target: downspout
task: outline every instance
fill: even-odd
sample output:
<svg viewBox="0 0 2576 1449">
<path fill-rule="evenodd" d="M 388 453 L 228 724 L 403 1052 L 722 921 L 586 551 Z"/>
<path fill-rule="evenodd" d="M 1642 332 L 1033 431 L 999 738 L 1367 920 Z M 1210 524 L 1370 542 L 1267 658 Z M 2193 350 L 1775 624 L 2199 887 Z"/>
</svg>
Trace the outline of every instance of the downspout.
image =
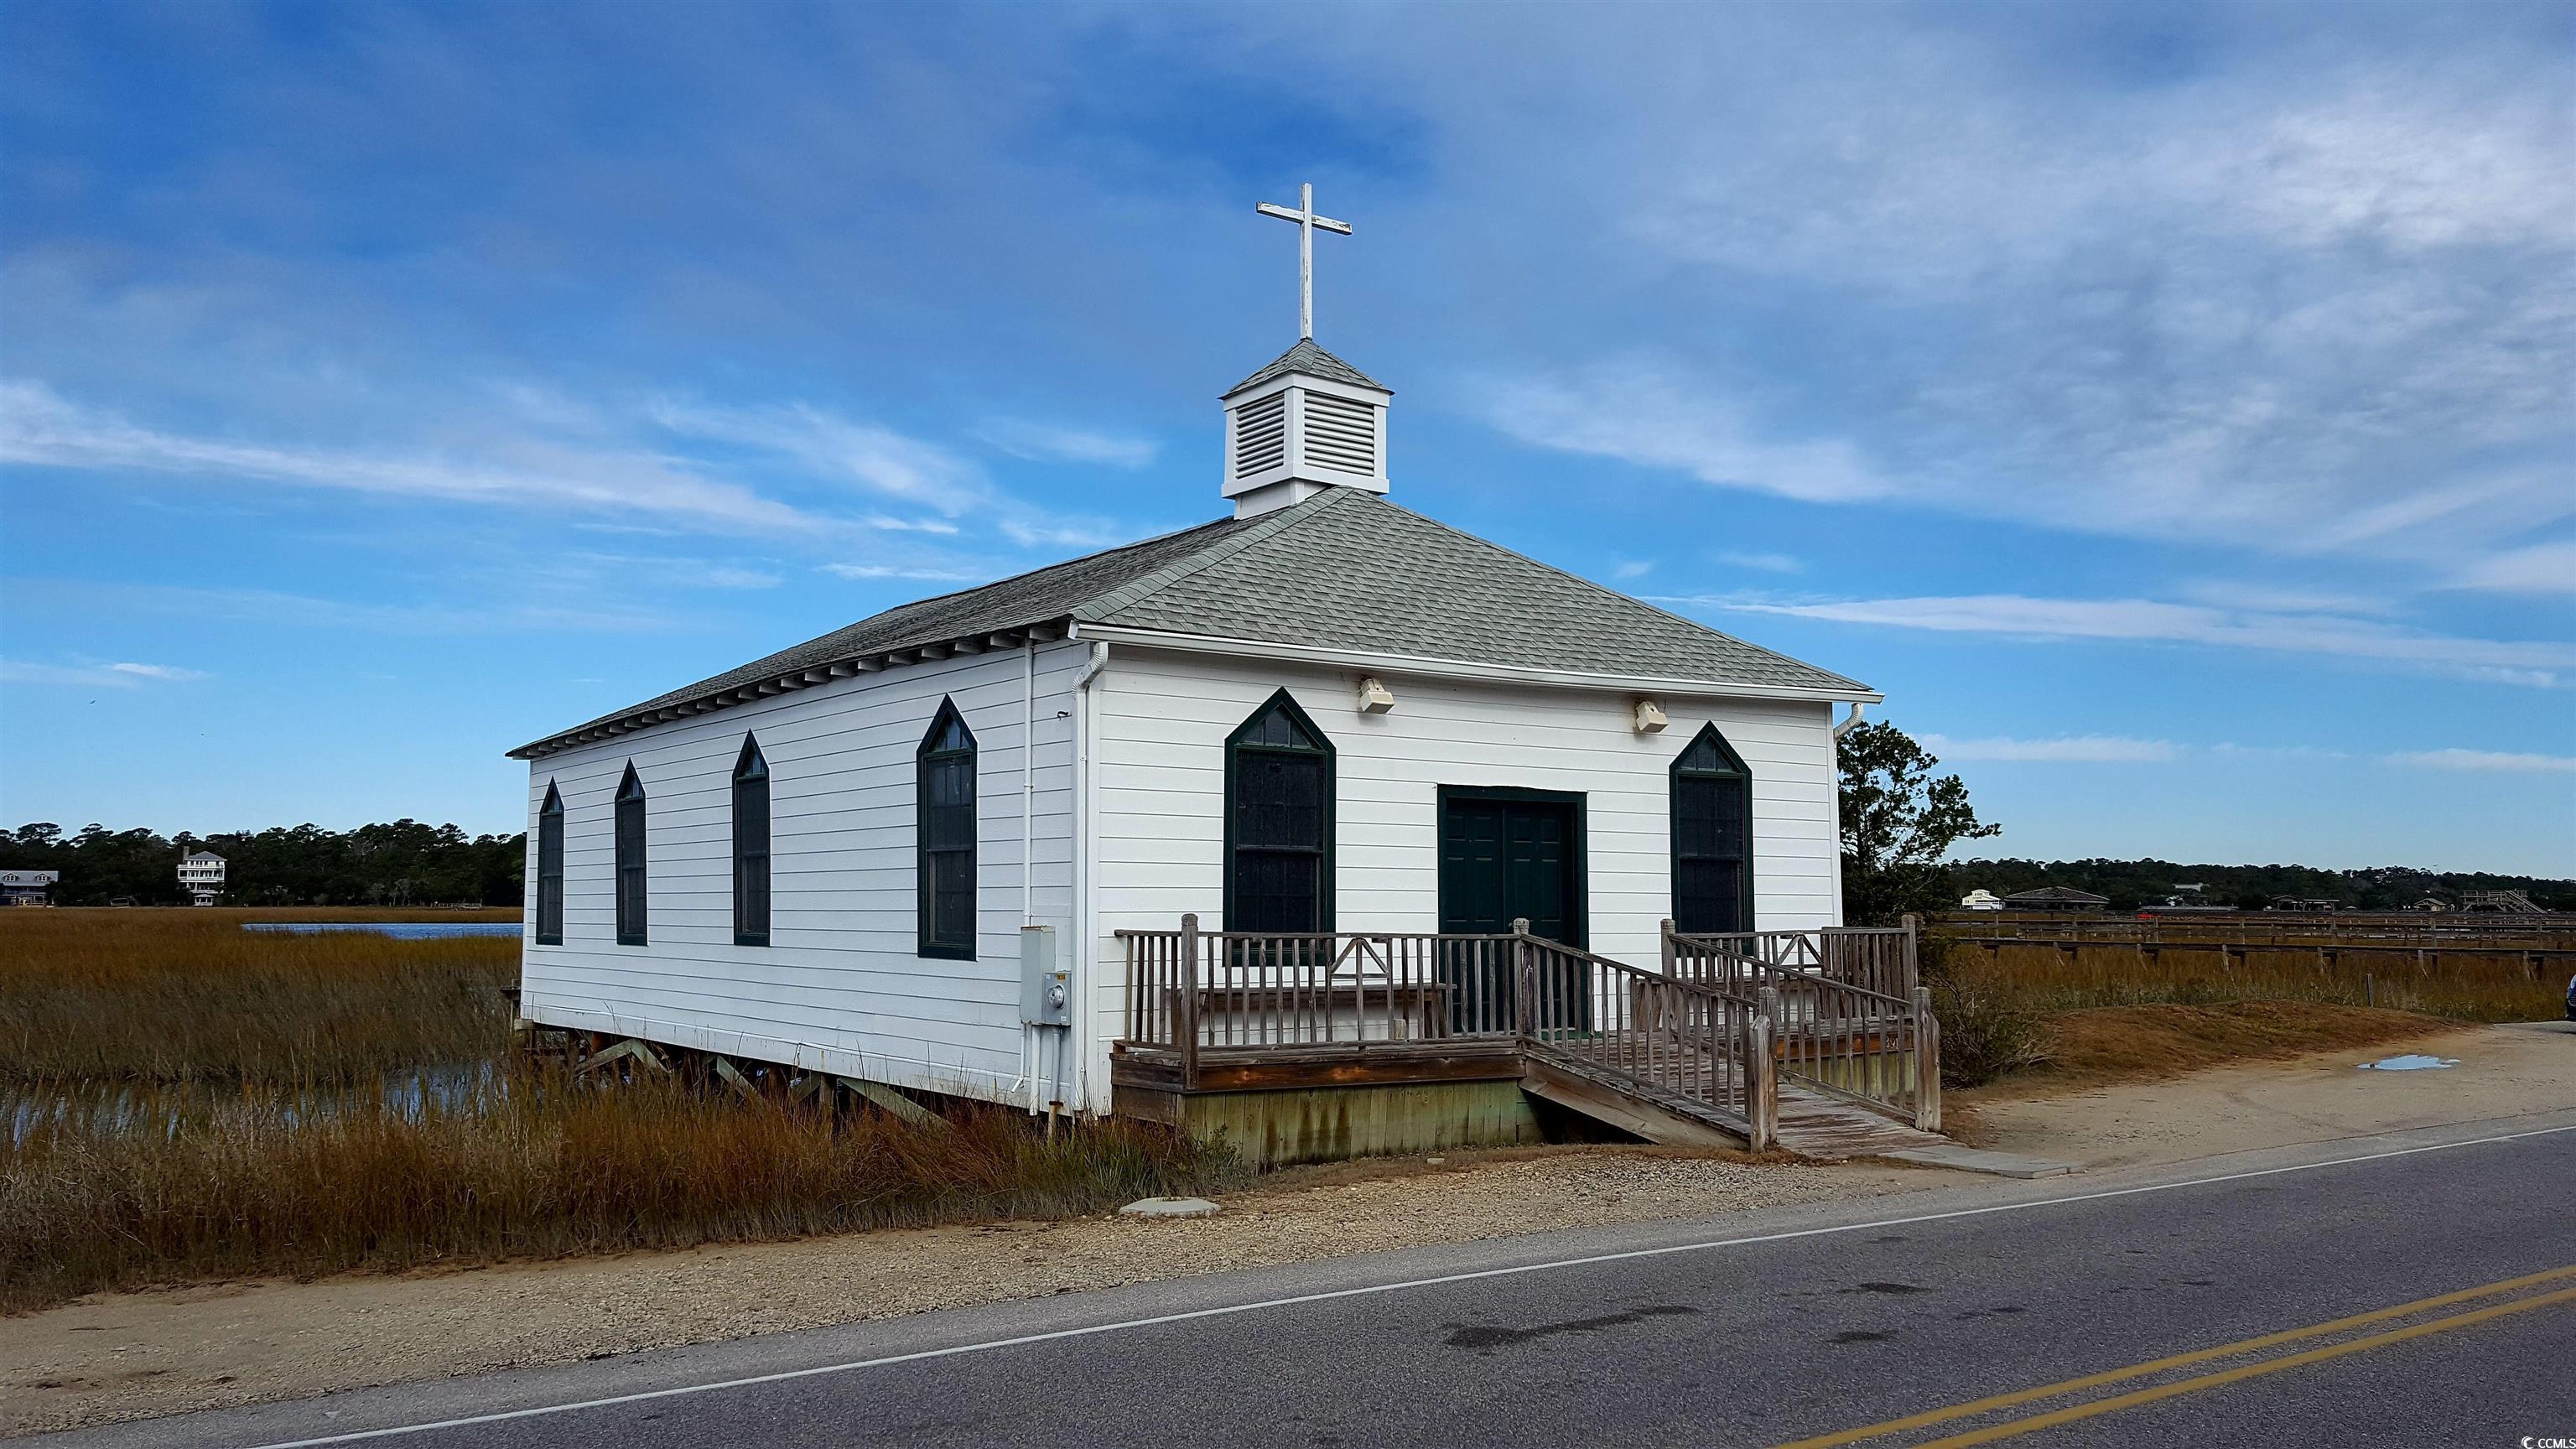
<svg viewBox="0 0 2576 1449">
<path fill-rule="evenodd" d="M 1097 934 L 1093 896 L 1095 887 L 1096 771 L 1094 756 L 1095 723 L 1091 688 L 1108 664 L 1110 645 L 1095 640 L 1074 681 L 1076 753 L 1072 790 L 1075 815 L 1073 850 L 1075 873 L 1071 918 L 1075 939 L 1070 984 L 1074 1024 L 1065 1029 L 1059 1060 L 1069 1057 L 1070 1097 L 1083 1110 L 1089 1110 L 1087 1084 L 1090 1032 L 1096 1029 L 1090 986 L 1095 977 Z"/>
<path fill-rule="evenodd" d="M 1022 886 L 1023 926 L 1036 924 L 1032 900 L 1033 872 L 1034 738 L 1035 641 L 1024 635 L 1024 696 L 1022 793 L 1023 813 Z"/>
<path fill-rule="evenodd" d="M 1839 741 L 1845 737 L 1847 733 L 1861 722 L 1864 708 L 1862 702 L 1854 701 L 1848 705 L 1848 713 L 1844 719 L 1833 726 L 1831 732 L 1833 740 Z"/>
<path fill-rule="evenodd" d="M 1033 874 L 1034 736 L 1034 638 L 1023 635 L 1024 688 L 1024 711 L 1022 741 L 1022 803 L 1023 807 L 1022 856 L 1022 927 L 1035 923 L 1032 895 Z M 1028 1108 L 1033 1116 L 1041 1109 L 1040 1064 L 1044 1029 L 1033 1023 L 1024 1023 L 1024 1074 L 1028 1083 Z"/>
</svg>

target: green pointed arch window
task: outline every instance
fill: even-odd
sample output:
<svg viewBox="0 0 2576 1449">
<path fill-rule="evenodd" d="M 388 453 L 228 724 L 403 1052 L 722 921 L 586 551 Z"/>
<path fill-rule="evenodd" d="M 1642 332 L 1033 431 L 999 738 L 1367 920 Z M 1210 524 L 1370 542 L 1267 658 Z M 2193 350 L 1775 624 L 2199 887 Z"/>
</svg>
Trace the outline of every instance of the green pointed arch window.
<svg viewBox="0 0 2576 1449">
<path fill-rule="evenodd" d="M 755 737 L 747 734 L 732 777 L 732 811 L 735 945 L 766 946 L 770 943 L 771 881 L 770 773 Z"/>
<path fill-rule="evenodd" d="M 562 945 L 563 936 L 565 810 L 556 782 L 550 780 L 538 816 L 538 861 L 535 908 L 535 940 L 538 945 Z"/>
<path fill-rule="evenodd" d="M 1336 754 L 1330 741 L 1283 687 L 1239 726 L 1227 739 L 1224 916 L 1227 930 L 1287 934 L 1331 932 L 1334 928 Z"/>
<path fill-rule="evenodd" d="M 1671 766 L 1671 868 L 1672 916 L 1677 930 L 1694 934 L 1724 934 L 1754 930 L 1751 776 L 1748 767 L 1714 724 L 1708 724 L 1697 734 Z"/>
<path fill-rule="evenodd" d="M 951 699 L 943 699 L 917 751 L 917 949 L 921 956 L 974 960 L 976 944 L 976 740 Z"/>
<path fill-rule="evenodd" d="M 647 796 L 635 766 L 629 761 L 614 801 L 615 930 L 618 945 L 648 945 L 647 918 Z"/>
</svg>

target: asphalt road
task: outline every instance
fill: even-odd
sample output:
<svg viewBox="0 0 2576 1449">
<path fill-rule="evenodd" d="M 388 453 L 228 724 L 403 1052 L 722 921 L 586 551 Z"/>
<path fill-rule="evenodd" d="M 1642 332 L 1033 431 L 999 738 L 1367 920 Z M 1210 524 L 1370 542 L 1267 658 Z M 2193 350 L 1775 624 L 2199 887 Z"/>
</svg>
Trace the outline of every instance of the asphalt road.
<svg viewBox="0 0 2576 1449">
<path fill-rule="evenodd" d="M 2511 1445 L 2576 1437 L 2576 1118 L 2563 1114 L 2203 1162 L 2155 1175 L 1955 1186 L 1860 1204 L 1397 1253 L 935 1314 L 882 1323 L 125 1426 L 62 1439 L 88 1445 L 616 1446 L 1059 1445 L 1782 1444 L 1926 1417 L 1873 1443 Z"/>
</svg>

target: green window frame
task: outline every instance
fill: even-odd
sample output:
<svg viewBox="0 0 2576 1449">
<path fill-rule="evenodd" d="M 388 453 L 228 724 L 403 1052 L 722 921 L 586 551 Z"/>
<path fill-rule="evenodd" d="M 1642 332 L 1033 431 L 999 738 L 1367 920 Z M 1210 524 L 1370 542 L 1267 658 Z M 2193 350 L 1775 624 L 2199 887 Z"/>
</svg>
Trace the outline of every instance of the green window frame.
<svg viewBox="0 0 2576 1449">
<path fill-rule="evenodd" d="M 917 905 L 917 952 L 924 957 L 970 960 L 976 957 L 976 741 L 952 699 L 943 698 L 917 751 L 916 837 Z"/>
<path fill-rule="evenodd" d="M 629 760 L 614 802 L 615 931 L 617 944 L 635 946 L 648 945 L 647 797 L 634 764 Z"/>
<path fill-rule="evenodd" d="M 1671 911 L 1676 930 L 1692 934 L 1730 934 L 1755 930 L 1751 771 L 1716 726 L 1711 722 L 1703 726 L 1671 766 Z"/>
<path fill-rule="evenodd" d="M 565 810 L 557 785 L 550 778 L 538 816 L 538 860 L 534 942 L 543 945 L 561 945 L 563 940 Z"/>
<path fill-rule="evenodd" d="M 732 777 L 732 815 L 735 945 L 767 947 L 770 943 L 771 895 L 771 823 L 769 770 L 755 737 L 747 734 Z"/>
<path fill-rule="evenodd" d="M 1229 735 L 1226 741 L 1223 916 L 1226 930 L 1288 935 L 1335 931 L 1337 753 L 1331 741 L 1283 686 Z"/>
</svg>

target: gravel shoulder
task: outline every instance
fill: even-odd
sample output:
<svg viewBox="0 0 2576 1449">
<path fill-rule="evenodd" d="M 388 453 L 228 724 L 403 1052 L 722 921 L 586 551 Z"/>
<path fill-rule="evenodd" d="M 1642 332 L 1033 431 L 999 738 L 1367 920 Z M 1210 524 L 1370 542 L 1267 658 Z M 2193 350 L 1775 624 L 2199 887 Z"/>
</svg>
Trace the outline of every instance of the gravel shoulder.
<svg viewBox="0 0 2576 1449">
<path fill-rule="evenodd" d="M 832 1238 L 396 1276 L 350 1276 L 311 1282 L 257 1281 L 95 1296 L 0 1324 L 0 1434 L 15 1434 L 891 1317 L 928 1310 L 1413 1246 L 1514 1236 L 1576 1226 L 1673 1219 L 1876 1195 L 1940 1182 L 1946 1174 L 1885 1166 L 1830 1165 L 1599 1146 L 1389 1160 L 1286 1172 L 1226 1198 L 1219 1217 L 1172 1220 L 1101 1218 L 888 1231 Z"/>
</svg>

